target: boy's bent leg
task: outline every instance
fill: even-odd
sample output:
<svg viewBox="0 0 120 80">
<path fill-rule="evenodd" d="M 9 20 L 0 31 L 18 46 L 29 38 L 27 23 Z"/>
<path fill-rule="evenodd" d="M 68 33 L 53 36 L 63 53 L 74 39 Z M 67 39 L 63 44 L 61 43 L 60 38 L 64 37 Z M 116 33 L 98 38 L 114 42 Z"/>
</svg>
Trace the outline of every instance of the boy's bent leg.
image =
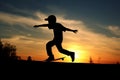
<svg viewBox="0 0 120 80">
<path fill-rule="evenodd" d="M 52 46 L 54 45 L 54 41 L 49 41 L 46 45 L 47 55 L 49 56 L 47 60 L 46 58 L 46 61 L 50 61 L 54 60 L 54 56 L 52 52 Z"/>
<path fill-rule="evenodd" d="M 54 60 L 54 56 L 50 56 L 44 61 L 49 62 Z"/>
</svg>

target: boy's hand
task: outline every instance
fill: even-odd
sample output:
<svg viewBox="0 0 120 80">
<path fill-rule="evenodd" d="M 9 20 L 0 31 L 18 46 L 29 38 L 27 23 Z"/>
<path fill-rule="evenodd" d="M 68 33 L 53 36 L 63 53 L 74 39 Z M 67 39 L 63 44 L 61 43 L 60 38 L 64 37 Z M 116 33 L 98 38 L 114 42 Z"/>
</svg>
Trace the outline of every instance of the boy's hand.
<svg viewBox="0 0 120 80">
<path fill-rule="evenodd" d="M 79 31 L 77 30 L 73 30 L 74 33 L 77 33 Z"/>
<path fill-rule="evenodd" d="M 34 28 L 39 27 L 39 25 L 35 25 L 33 26 Z"/>
</svg>

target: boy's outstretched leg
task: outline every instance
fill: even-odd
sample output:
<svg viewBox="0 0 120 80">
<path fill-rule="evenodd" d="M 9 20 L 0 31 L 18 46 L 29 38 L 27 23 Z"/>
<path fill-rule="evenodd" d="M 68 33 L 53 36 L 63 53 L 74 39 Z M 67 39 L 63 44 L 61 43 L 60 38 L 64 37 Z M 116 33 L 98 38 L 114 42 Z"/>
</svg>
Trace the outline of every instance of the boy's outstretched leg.
<svg viewBox="0 0 120 80">
<path fill-rule="evenodd" d="M 70 52 L 70 56 L 72 60 L 73 63 L 75 59 L 75 53 L 74 52 Z"/>
<path fill-rule="evenodd" d="M 62 48 L 62 47 L 61 43 L 57 43 L 56 46 L 60 52 L 67 55 L 71 57 L 72 61 L 72 63 L 75 59 L 75 53 Z"/>
</svg>

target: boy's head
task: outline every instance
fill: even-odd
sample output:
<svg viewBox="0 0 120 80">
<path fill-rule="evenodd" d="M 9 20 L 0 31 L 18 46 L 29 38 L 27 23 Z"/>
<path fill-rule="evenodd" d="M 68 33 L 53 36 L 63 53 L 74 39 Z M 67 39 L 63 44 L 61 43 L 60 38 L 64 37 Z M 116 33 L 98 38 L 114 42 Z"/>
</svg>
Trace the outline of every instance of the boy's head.
<svg viewBox="0 0 120 80">
<path fill-rule="evenodd" d="M 52 15 L 51 15 L 49 16 L 47 17 L 49 18 L 45 18 L 46 21 L 51 22 L 56 22 L 56 16 Z"/>
</svg>

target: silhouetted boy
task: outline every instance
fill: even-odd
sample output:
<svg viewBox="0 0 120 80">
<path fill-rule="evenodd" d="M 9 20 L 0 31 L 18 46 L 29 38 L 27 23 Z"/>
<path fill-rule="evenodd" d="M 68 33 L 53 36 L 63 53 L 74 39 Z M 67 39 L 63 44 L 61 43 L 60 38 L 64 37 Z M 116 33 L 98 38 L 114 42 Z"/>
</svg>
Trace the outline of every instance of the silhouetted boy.
<svg viewBox="0 0 120 80">
<path fill-rule="evenodd" d="M 67 55 L 71 57 L 72 61 L 73 62 L 75 58 L 75 53 L 64 49 L 62 48 L 63 34 L 63 30 L 64 32 L 67 31 L 71 31 L 75 33 L 78 31 L 76 30 L 69 29 L 65 27 L 59 23 L 56 23 L 56 17 L 53 15 L 49 15 L 51 16 L 47 16 L 49 17 L 44 20 L 48 21 L 48 24 L 35 25 L 34 27 L 48 27 L 49 29 L 53 29 L 54 36 L 53 40 L 49 41 L 46 45 L 46 48 L 48 56 L 49 56 L 47 60 L 46 58 L 46 61 L 50 61 L 54 60 L 54 56 L 51 49 L 52 49 L 52 48 L 55 44 L 56 46 L 59 51 L 60 52 Z"/>
</svg>

